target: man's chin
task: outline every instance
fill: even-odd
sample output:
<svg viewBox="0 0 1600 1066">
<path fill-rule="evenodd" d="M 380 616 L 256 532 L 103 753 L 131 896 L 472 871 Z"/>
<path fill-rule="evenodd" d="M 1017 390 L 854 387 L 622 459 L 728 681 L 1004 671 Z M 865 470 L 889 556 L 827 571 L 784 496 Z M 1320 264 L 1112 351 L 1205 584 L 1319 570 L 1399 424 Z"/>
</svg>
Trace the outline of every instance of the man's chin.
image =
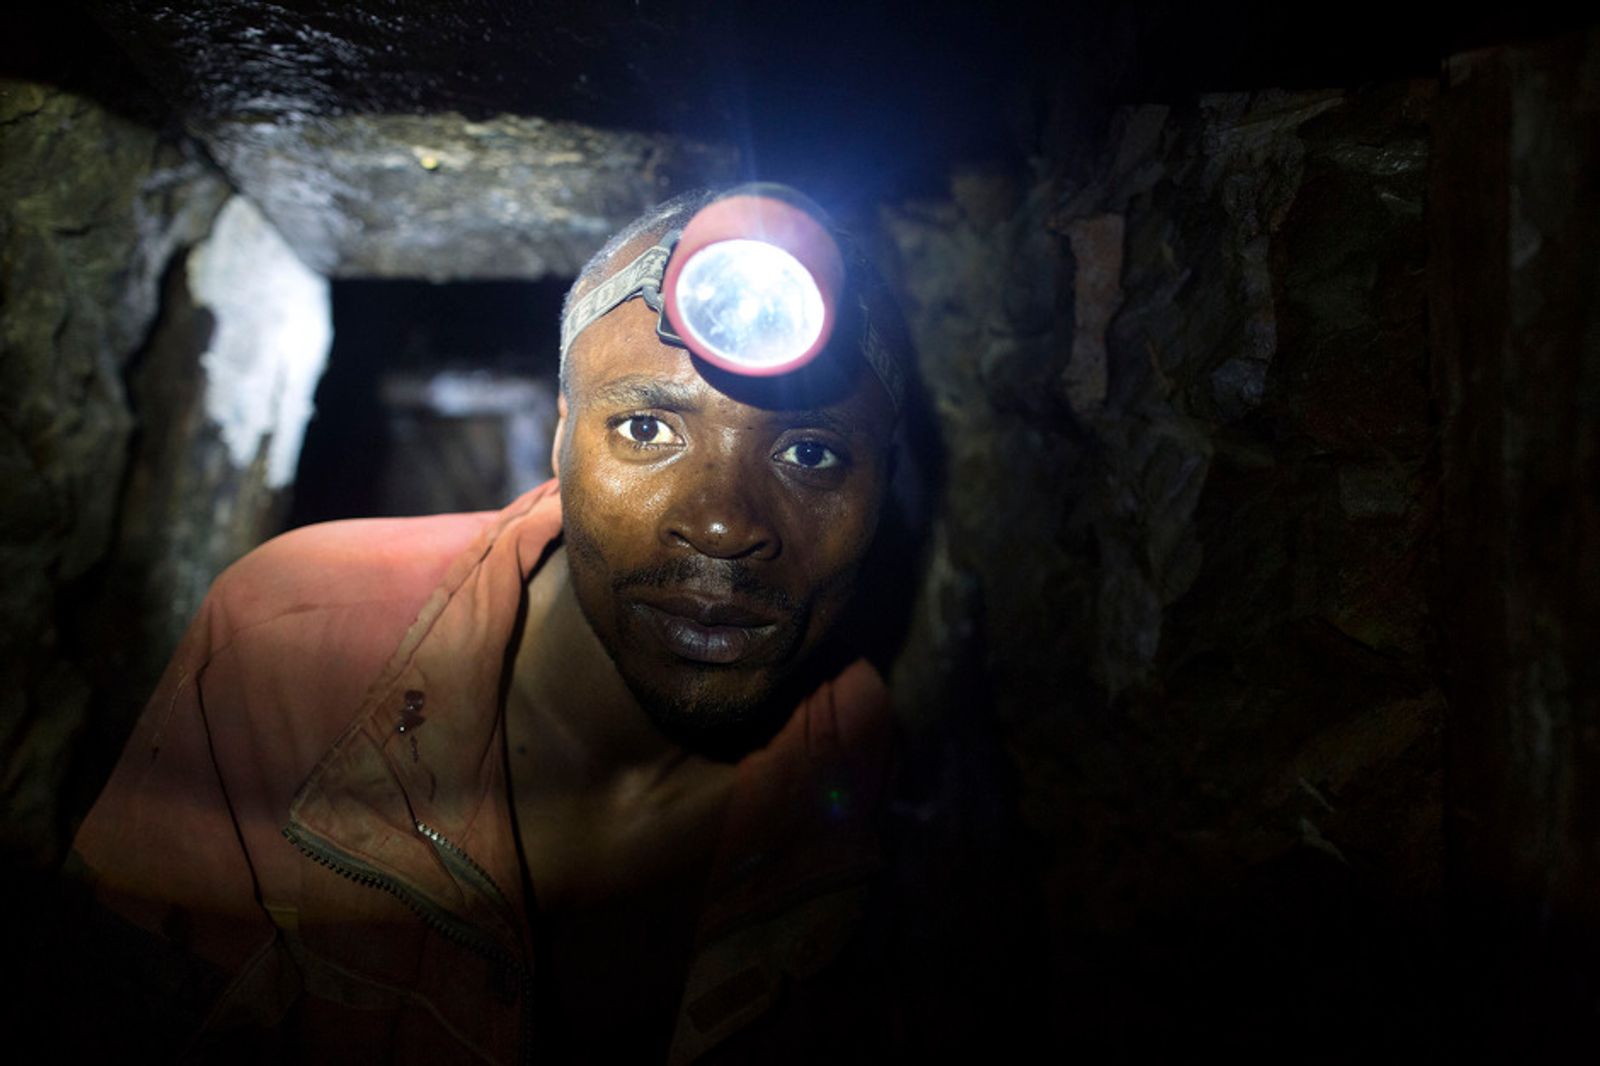
<svg viewBox="0 0 1600 1066">
<path fill-rule="evenodd" d="M 672 742 L 697 753 L 721 761 L 734 761 L 769 742 L 794 710 L 794 703 L 781 697 L 782 686 L 762 685 L 724 687 L 692 683 L 680 689 L 665 689 L 629 682 L 630 688 L 655 727 Z"/>
</svg>

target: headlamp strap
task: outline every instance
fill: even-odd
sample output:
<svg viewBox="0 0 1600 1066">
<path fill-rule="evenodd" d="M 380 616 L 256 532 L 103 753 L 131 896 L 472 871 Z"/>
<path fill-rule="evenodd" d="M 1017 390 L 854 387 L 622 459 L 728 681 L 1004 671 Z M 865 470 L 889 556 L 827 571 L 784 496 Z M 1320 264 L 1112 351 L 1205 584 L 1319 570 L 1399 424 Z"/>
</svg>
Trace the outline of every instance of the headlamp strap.
<svg viewBox="0 0 1600 1066">
<path fill-rule="evenodd" d="M 578 300 L 562 322 L 560 354 L 564 358 L 573 341 L 588 326 L 627 300 L 637 295 L 643 296 L 651 308 L 659 311 L 661 304 L 660 287 L 672 246 L 676 243 L 674 233 L 666 242 L 648 248 L 624 268 L 608 278 Z"/>
<path fill-rule="evenodd" d="M 897 416 L 902 411 L 906 389 L 905 373 L 900 363 L 894 356 L 868 317 L 863 331 L 862 346 L 863 357 L 884 387 L 891 399 Z"/>
</svg>

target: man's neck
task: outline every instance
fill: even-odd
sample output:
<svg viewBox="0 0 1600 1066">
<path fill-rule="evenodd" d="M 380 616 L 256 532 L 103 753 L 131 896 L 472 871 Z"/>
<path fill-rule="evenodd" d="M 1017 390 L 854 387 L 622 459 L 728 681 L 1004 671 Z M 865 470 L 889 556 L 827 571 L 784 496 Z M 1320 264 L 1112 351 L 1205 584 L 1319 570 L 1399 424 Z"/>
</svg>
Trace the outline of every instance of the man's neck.
<svg viewBox="0 0 1600 1066">
<path fill-rule="evenodd" d="M 620 900 L 645 900 L 673 885 L 686 896 L 662 895 L 657 904 L 674 900 L 684 908 L 682 933 L 693 927 L 689 915 L 721 825 L 724 807 L 738 773 L 735 765 L 714 762 L 675 745 L 660 734 L 622 680 L 581 613 L 569 581 L 564 550 L 556 552 L 530 583 L 526 624 L 512 669 L 513 681 L 506 708 L 511 793 L 530 876 L 541 908 L 567 909 L 617 905 Z"/>
<path fill-rule="evenodd" d="M 691 756 L 660 733 L 628 688 L 582 613 L 569 577 L 566 549 L 561 547 L 540 569 L 529 584 L 527 618 L 513 665 L 513 680 L 507 713 L 525 717 L 513 733 L 535 738 L 545 750 L 538 759 L 570 787 L 608 791 L 629 781 L 645 785 L 653 776 L 669 774 Z"/>
</svg>

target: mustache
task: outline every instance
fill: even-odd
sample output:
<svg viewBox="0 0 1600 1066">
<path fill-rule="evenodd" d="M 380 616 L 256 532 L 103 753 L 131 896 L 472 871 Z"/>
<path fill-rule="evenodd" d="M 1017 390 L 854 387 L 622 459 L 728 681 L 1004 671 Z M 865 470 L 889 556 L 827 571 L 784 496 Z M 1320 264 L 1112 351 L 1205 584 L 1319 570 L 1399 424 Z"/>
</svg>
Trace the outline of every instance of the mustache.
<svg viewBox="0 0 1600 1066">
<path fill-rule="evenodd" d="M 783 612 L 792 613 L 796 607 L 794 599 L 782 589 L 768 583 L 744 563 L 738 560 L 717 560 L 699 556 L 686 556 L 645 567 L 641 567 L 614 574 L 611 582 L 613 591 L 618 593 L 637 588 L 664 589 L 691 587 L 703 593 L 726 592 Z"/>
</svg>

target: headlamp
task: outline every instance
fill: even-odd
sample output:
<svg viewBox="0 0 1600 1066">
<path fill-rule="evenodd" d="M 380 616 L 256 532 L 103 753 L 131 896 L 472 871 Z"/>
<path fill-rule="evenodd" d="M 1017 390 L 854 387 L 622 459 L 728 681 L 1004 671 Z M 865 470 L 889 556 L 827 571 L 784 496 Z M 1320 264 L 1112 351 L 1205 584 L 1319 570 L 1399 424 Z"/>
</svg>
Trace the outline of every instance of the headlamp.
<svg viewBox="0 0 1600 1066">
<path fill-rule="evenodd" d="M 576 302 L 562 323 L 561 350 L 563 358 L 579 332 L 625 301 L 637 295 L 659 313 L 657 332 L 662 341 L 688 350 L 713 365 L 741 375 L 768 376 L 786 373 L 805 365 L 824 348 L 832 330 L 845 267 L 837 245 L 819 219 L 821 211 L 795 190 L 780 185 L 752 184 L 735 189 L 697 212 L 680 232 L 672 232 Z"/>
</svg>

